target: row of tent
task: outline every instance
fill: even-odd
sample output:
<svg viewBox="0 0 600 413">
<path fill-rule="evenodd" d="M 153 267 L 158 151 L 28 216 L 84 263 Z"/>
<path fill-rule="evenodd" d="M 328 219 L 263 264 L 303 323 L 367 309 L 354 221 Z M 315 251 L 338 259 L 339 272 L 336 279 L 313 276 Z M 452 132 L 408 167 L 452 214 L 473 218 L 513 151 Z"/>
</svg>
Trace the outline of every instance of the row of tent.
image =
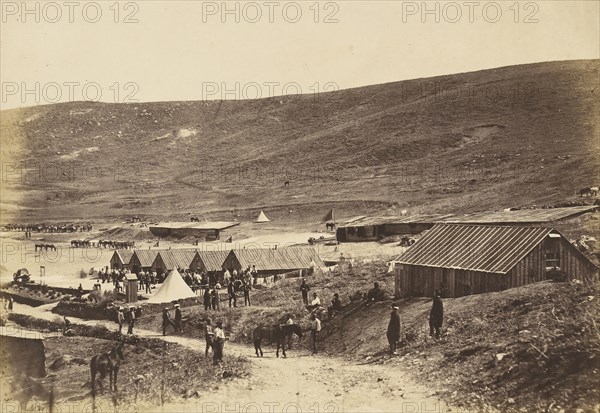
<svg viewBox="0 0 600 413">
<path fill-rule="evenodd" d="M 158 272 L 166 272 L 175 269 L 189 269 L 197 272 L 214 273 L 229 269 L 240 270 L 255 267 L 260 277 L 292 271 L 311 268 L 320 268 L 324 266 L 323 262 L 314 249 L 309 246 L 291 246 L 274 249 L 249 248 L 226 250 L 179 249 L 163 250 L 116 250 L 111 258 L 110 263 L 111 268 L 128 268 L 135 272 L 141 270 L 154 270 Z"/>
</svg>

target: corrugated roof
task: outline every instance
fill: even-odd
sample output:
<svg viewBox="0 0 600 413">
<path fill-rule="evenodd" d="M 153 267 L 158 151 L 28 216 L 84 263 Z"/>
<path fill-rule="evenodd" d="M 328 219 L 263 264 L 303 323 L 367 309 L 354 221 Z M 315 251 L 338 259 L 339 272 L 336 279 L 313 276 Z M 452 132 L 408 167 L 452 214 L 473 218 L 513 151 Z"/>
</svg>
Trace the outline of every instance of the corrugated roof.
<svg viewBox="0 0 600 413">
<path fill-rule="evenodd" d="M 428 223 L 432 223 L 436 221 L 441 221 L 442 219 L 450 217 L 451 215 L 434 214 L 432 215 L 424 215 L 402 216 L 381 216 L 369 217 L 363 216 L 354 218 L 338 226 L 343 227 L 357 227 L 390 224 L 407 224 Z"/>
<path fill-rule="evenodd" d="M 443 224 L 435 226 L 397 259 L 398 263 L 405 264 L 470 270 L 495 273 L 507 273 L 539 243 L 554 230 L 550 228 L 471 225 L 460 225 Z"/>
<path fill-rule="evenodd" d="M 311 247 L 284 247 L 275 249 L 254 249 L 250 248 L 231 251 L 235 254 L 243 269 L 253 265 L 260 271 L 291 270 L 309 268 L 312 260 L 319 268 L 324 265 L 315 250 Z"/>
<path fill-rule="evenodd" d="M 569 207 L 542 209 L 526 209 L 510 211 L 495 211 L 483 212 L 458 216 L 452 216 L 448 218 L 436 220 L 439 222 L 442 221 L 446 223 L 463 223 L 467 224 L 472 223 L 493 224 L 508 223 L 539 223 L 550 222 L 563 219 L 586 212 L 591 212 L 599 206 L 577 206 L 575 207 Z"/>
<path fill-rule="evenodd" d="M 212 272 L 215 271 L 221 271 L 224 262 L 231 250 L 218 250 L 214 251 L 210 250 L 197 250 L 199 256 L 203 263 L 206 268 L 206 271 Z"/>
<path fill-rule="evenodd" d="M 161 251 L 157 250 L 136 250 L 133 255 L 135 255 L 140 263 L 142 267 L 148 267 L 152 266 L 153 263 L 156 258 L 157 254 Z"/>
<path fill-rule="evenodd" d="M 218 229 L 220 230 L 239 225 L 241 223 L 235 221 L 231 222 L 221 221 L 217 221 L 215 222 L 170 222 L 160 223 L 156 225 L 151 226 L 150 228 L 157 228 L 174 229 L 185 228 L 204 229 L 208 230 L 213 229 Z"/>
<path fill-rule="evenodd" d="M 165 250 L 158 252 L 156 260 L 159 255 L 161 259 L 165 266 L 165 270 L 171 270 L 177 268 L 188 269 L 193 260 L 197 253 L 197 250 L 181 249 L 175 249 L 173 250 Z"/>
<path fill-rule="evenodd" d="M 124 265 L 128 265 L 130 262 L 131 258 L 133 255 L 133 251 L 129 250 L 116 250 L 114 253 L 120 260 Z"/>
</svg>

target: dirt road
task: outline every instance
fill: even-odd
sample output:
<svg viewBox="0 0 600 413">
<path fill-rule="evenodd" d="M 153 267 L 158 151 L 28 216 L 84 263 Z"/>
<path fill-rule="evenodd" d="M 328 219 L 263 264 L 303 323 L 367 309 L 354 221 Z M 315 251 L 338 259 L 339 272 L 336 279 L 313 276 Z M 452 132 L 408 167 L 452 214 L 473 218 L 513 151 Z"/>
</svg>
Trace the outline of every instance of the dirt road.
<svg viewBox="0 0 600 413">
<path fill-rule="evenodd" d="M 432 390 L 417 384 L 404 373 L 382 365 L 360 365 L 343 360 L 322 355 L 312 355 L 303 350 L 290 349 L 287 358 L 276 358 L 274 349 L 264 346 L 264 358 L 256 358 L 251 347 L 227 341 L 224 351 L 226 355 L 248 356 L 252 363 L 252 377 L 225 382 L 216 389 L 190 389 L 200 391 L 200 397 L 187 400 L 179 404 L 168 404 L 159 409 L 155 406 L 138 406 L 141 411 L 171 411 L 230 412 L 424 412 L 445 412 L 451 410 L 432 395 Z M 159 338 L 199 351 L 199 357 L 203 357 L 204 344 L 202 340 L 177 336 L 163 336 L 152 331 L 137 329 L 135 333 L 141 336 Z M 52 320 L 58 317 L 50 312 L 51 305 L 36 308 L 16 304 L 14 312 Z M 94 325 L 102 324 L 111 329 L 115 328 L 115 324 L 108 321 L 82 320 L 70 316 L 71 323 Z"/>
</svg>

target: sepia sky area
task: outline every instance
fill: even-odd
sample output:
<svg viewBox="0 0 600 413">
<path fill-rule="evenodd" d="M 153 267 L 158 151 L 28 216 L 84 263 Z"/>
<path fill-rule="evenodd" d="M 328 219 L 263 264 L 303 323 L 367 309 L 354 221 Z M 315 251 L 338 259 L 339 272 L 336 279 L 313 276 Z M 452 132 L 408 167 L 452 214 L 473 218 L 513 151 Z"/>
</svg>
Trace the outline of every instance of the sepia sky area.
<svg viewBox="0 0 600 413">
<path fill-rule="evenodd" d="M 99 88 L 99 101 L 160 101 L 252 98 L 295 93 L 309 93 L 534 62 L 577 59 L 596 59 L 600 57 L 600 1 L 478 2 L 333 1 L 265 2 L 145 1 L 133 2 L 2 2 L 0 78 L 2 82 L 2 109 L 73 100 L 94 100 Z M 91 83 L 95 86 L 83 93 L 82 88 Z"/>
</svg>

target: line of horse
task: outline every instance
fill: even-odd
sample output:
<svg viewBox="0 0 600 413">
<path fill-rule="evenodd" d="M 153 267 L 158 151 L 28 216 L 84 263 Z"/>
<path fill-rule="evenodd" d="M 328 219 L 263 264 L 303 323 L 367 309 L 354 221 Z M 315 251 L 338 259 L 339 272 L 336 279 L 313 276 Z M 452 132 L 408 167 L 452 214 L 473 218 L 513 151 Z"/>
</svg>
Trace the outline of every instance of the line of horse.
<svg viewBox="0 0 600 413">
<path fill-rule="evenodd" d="M 4 226 L 5 230 L 10 231 L 18 231 L 23 232 L 27 231 L 32 232 L 59 233 L 82 232 L 88 232 L 92 230 L 92 226 L 91 223 L 79 224 L 48 224 L 44 223 L 38 224 L 13 224 L 9 223 Z"/>
<path fill-rule="evenodd" d="M 71 247 L 76 248 L 86 248 L 95 247 L 99 248 L 122 249 L 134 249 L 135 245 L 135 241 L 122 241 L 104 240 L 100 240 L 96 242 L 92 241 L 80 240 L 71 240 Z"/>
<path fill-rule="evenodd" d="M 54 244 L 50 244 L 36 243 L 34 247 L 35 247 L 35 252 L 42 251 L 42 250 L 49 251 L 55 251 L 58 249 L 57 248 Z"/>
</svg>

